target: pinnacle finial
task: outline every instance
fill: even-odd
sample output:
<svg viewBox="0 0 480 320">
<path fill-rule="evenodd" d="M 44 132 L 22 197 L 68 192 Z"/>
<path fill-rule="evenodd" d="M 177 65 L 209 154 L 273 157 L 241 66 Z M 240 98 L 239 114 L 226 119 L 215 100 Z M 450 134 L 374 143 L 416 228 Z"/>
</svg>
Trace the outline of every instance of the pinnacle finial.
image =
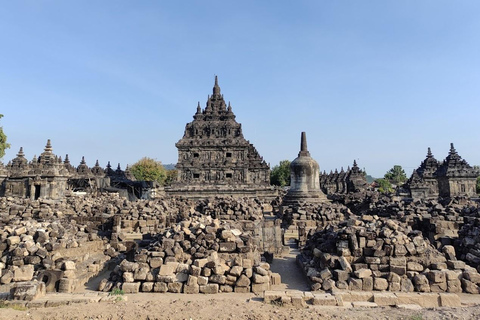
<svg viewBox="0 0 480 320">
<path fill-rule="evenodd" d="M 218 78 L 216 74 L 215 76 L 215 83 L 213 89 L 213 95 L 216 96 L 214 95 L 218 95 L 222 94 L 219 92 L 221 92 L 220 88 L 218 84 Z"/>
<path fill-rule="evenodd" d="M 46 152 L 51 152 L 52 150 L 51 140 L 49 139 L 48 138 L 47 143 L 44 150 Z"/>
<path fill-rule="evenodd" d="M 307 143 L 306 132 L 302 132 L 301 135 L 301 149 L 299 153 L 299 156 L 308 156 L 310 155 L 308 151 Z"/>
<path fill-rule="evenodd" d="M 24 157 L 23 147 L 20 147 L 20 149 L 17 155 L 17 157 Z"/>
<path fill-rule="evenodd" d="M 82 156 L 81 163 L 82 164 L 86 164 L 84 156 Z"/>
<path fill-rule="evenodd" d="M 431 150 L 430 146 L 429 148 L 428 146 L 427 157 L 429 157 L 429 158 L 433 156 Z"/>
<path fill-rule="evenodd" d="M 353 167 L 357 167 L 357 163 L 355 158 L 354 160 L 353 165 Z"/>
<path fill-rule="evenodd" d="M 452 143 L 450 143 L 450 153 L 455 153 L 456 151 L 454 147 L 454 144 Z"/>
<path fill-rule="evenodd" d="M 99 162 L 97 158 L 95 165 L 97 167 L 99 167 Z"/>
</svg>

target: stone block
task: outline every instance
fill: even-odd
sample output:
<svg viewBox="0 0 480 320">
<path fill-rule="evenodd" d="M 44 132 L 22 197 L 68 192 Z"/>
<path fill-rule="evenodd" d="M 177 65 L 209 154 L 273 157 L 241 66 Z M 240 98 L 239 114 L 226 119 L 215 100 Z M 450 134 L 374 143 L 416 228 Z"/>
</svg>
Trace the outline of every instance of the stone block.
<svg viewBox="0 0 480 320">
<path fill-rule="evenodd" d="M 313 300 L 312 304 L 314 305 L 325 306 L 336 306 L 337 304 L 337 302 L 336 297 L 330 294 L 326 294 L 314 293 L 313 296 Z"/>
<path fill-rule="evenodd" d="M 239 293 L 246 293 L 250 292 L 250 286 L 243 287 L 239 286 L 235 286 L 234 288 L 234 292 Z"/>
<path fill-rule="evenodd" d="M 202 276 L 198 276 L 197 280 L 199 285 L 201 286 L 204 285 L 208 284 L 208 279 L 209 281 L 208 277 Z"/>
<path fill-rule="evenodd" d="M 183 283 L 179 282 L 171 282 L 173 283 L 168 283 L 168 292 L 175 293 L 181 293 L 183 288 Z"/>
<path fill-rule="evenodd" d="M 267 281 L 267 283 L 253 283 L 251 286 L 251 291 L 256 294 L 260 294 L 266 291 L 270 290 L 270 285 Z"/>
<path fill-rule="evenodd" d="M 372 271 L 369 269 L 361 269 L 354 272 L 355 276 L 360 279 L 370 277 L 372 276 Z"/>
<path fill-rule="evenodd" d="M 270 279 L 271 278 L 267 275 L 263 276 L 256 273 L 254 273 L 253 278 L 253 283 L 259 284 L 264 283 L 269 283 Z"/>
<path fill-rule="evenodd" d="M 350 277 L 350 273 L 348 271 L 336 269 L 333 273 L 335 278 L 340 281 L 347 281 Z"/>
<path fill-rule="evenodd" d="M 277 285 L 281 284 L 281 275 L 278 273 L 271 273 L 270 277 L 270 281 L 271 285 Z"/>
<path fill-rule="evenodd" d="M 123 283 L 122 285 L 122 289 L 124 292 L 125 293 L 138 293 L 140 288 L 140 282 L 134 282 L 132 283 Z"/>
<path fill-rule="evenodd" d="M 188 284 L 184 285 L 183 290 L 184 293 L 189 294 L 195 294 L 199 293 L 199 289 L 200 287 L 199 285 L 195 283 L 196 284 Z"/>
<path fill-rule="evenodd" d="M 154 286 L 153 291 L 156 292 L 164 293 L 168 291 L 168 287 L 167 283 L 161 282 L 155 282 Z"/>
<path fill-rule="evenodd" d="M 362 291 L 363 289 L 363 283 L 362 279 L 360 279 L 350 278 L 348 282 L 349 284 L 349 290 L 354 291 Z"/>
<path fill-rule="evenodd" d="M 241 275 L 238 279 L 236 283 L 236 286 L 245 287 L 249 286 L 251 282 L 249 278 L 244 275 Z"/>
<path fill-rule="evenodd" d="M 379 306 L 377 304 L 373 302 L 359 301 L 353 301 L 352 304 L 354 308 L 375 308 Z"/>
<path fill-rule="evenodd" d="M 33 277 L 34 273 L 34 266 L 32 265 L 24 265 L 17 268 L 13 271 L 13 274 L 12 281 L 17 282 L 27 281 L 31 281 Z"/>
<path fill-rule="evenodd" d="M 470 281 L 466 279 L 463 279 L 461 280 L 463 291 L 467 293 L 476 294 L 480 293 L 479 287 L 473 282 Z"/>
<path fill-rule="evenodd" d="M 159 272 L 159 276 L 167 276 L 174 275 L 177 267 L 178 266 L 178 262 L 177 264 L 168 263 L 161 266 Z"/>
<path fill-rule="evenodd" d="M 153 291 L 154 283 L 155 282 L 143 282 L 141 285 L 141 292 L 151 292 Z"/>
<path fill-rule="evenodd" d="M 460 270 L 464 270 L 466 266 L 464 261 L 456 260 L 454 261 L 447 261 L 447 266 L 451 269 Z"/>
<path fill-rule="evenodd" d="M 134 276 L 132 272 L 125 272 L 122 274 L 123 282 L 128 283 L 134 282 Z"/>
<path fill-rule="evenodd" d="M 446 280 L 446 276 L 445 272 L 437 270 L 433 270 L 433 271 L 428 272 L 428 277 L 431 282 L 436 283 L 444 283 Z"/>
<path fill-rule="evenodd" d="M 159 257 L 153 257 L 151 258 L 150 259 L 149 264 L 151 268 L 158 268 L 162 266 L 163 264 L 163 258 Z"/>
<path fill-rule="evenodd" d="M 213 283 L 211 284 L 201 285 L 199 288 L 200 293 L 209 294 L 215 294 L 219 292 L 219 285 L 215 283 Z"/>
<path fill-rule="evenodd" d="M 381 291 L 389 289 L 388 288 L 389 284 L 387 280 L 388 279 L 380 278 L 376 277 L 375 279 L 374 277 L 374 289 L 377 290 Z"/>
<path fill-rule="evenodd" d="M 420 298 L 419 301 L 421 306 L 425 308 L 434 308 L 439 306 L 439 294 L 435 293 L 424 293 L 420 294 Z"/>
<path fill-rule="evenodd" d="M 74 270 L 76 269 L 75 262 L 71 261 L 64 261 L 62 266 L 62 270 Z"/>
<path fill-rule="evenodd" d="M 397 292 L 393 294 L 395 294 L 397 298 L 397 304 L 400 305 L 409 305 L 413 304 L 420 305 L 420 300 L 421 294 L 419 293 L 411 293 Z"/>
<path fill-rule="evenodd" d="M 377 304 L 379 306 L 394 306 L 398 303 L 398 299 L 396 295 L 394 293 L 388 292 L 376 293 L 376 291 L 373 295 L 373 302 Z"/>
<path fill-rule="evenodd" d="M 461 281 L 457 279 L 455 280 L 447 280 L 447 292 L 452 293 L 460 293 L 462 292 L 462 288 Z"/>
<path fill-rule="evenodd" d="M 445 307 L 460 307 L 461 305 L 461 301 L 458 295 L 457 294 L 449 293 L 440 293 L 439 295 L 440 305 L 438 306 Z"/>
<path fill-rule="evenodd" d="M 471 270 L 471 269 L 469 270 L 465 270 L 463 273 L 463 278 L 472 282 L 478 285 L 479 283 L 480 285 L 480 274 L 475 270 Z"/>
<path fill-rule="evenodd" d="M 407 278 L 402 278 L 401 280 L 400 287 L 400 291 L 405 292 L 414 292 L 414 286 L 411 280 Z"/>
<path fill-rule="evenodd" d="M 10 299 L 15 300 L 20 300 L 31 301 L 41 297 L 45 296 L 46 292 L 45 283 L 40 281 L 29 281 L 27 282 L 19 282 L 14 285 L 10 290 Z"/>
<path fill-rule="evenodd" d="M 237 247 L 235 242 L 220 242 L 219 245 L 219 252 L 233 252 L 235 251 Z"/>
<path fill-rule="evenodd" d="M 287 294 L 283 291 L 266 291 L 263 293 L 264 303 L 270 304 L 272 301 L 276 301 L 280 299 L 281 297 L 286 295 Z"/>
<path fill-rule="evenodd" d="M 415 262 L 411 261 L 407 263 L 407 270 L 410 271 L 422 272 L 424 269 L 423 265 L 420 265 L 422 264 Z"/>
<path fill-rule="evenodd" d="M 362 286 L 363 291 L 371 291 L 373 290 L 374 282 L 372 277 L 365 277 L 367 278 L 363 278 L 363 288 Z"/>
</svg>

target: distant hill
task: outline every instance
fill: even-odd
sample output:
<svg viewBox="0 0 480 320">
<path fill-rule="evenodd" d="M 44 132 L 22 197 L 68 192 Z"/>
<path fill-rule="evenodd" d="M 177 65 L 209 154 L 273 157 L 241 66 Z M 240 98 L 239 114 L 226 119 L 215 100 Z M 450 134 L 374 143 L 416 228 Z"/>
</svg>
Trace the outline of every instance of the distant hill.
<svg viewBox="0 0 480 320">
<path fill-rule="evenodd" d="M 367 183 L 371 184 L 372 183 L 377 179 L 369 175 L 366 176 Z"/>
<path fill-rule="evenodd" d="M 171 170 L 175 169 L 175 165 L 177 164 L 163 164 L 164 168 L 167 170 Z"/>
</svg>

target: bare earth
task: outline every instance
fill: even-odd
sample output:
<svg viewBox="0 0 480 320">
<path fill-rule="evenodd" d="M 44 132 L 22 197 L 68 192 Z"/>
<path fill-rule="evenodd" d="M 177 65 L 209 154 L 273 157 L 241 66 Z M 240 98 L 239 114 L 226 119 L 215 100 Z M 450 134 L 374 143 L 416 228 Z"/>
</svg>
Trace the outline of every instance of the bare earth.
<svg viewBox="0 0 480 320">
<path fill-rule="evenodd" d="M 445 308 L 414 310 L 381 307 L 373 308 L 349 308 L 310 306 L 304 309 L 300 309 L 264 304 L 261 298 L 256 297 L 252 294 L 223 294 L 209 295 L 197 294 L 193 295 L 177 294 L 141 293 L 127 296 L 128 301 L 88 303 L 78 303 L 56 307 L 33 308 L 23 311 L 6 308 L 0 308 L 0 319 L 133 319 L 137 320 L 144 319 L 259 319 L 404 319 L 414 320 L 425 319 L 480 319 L 479 297 L 468 295 L 461 295 L 462 301 L 470 305 L 459 308 Z"/>
</svg>

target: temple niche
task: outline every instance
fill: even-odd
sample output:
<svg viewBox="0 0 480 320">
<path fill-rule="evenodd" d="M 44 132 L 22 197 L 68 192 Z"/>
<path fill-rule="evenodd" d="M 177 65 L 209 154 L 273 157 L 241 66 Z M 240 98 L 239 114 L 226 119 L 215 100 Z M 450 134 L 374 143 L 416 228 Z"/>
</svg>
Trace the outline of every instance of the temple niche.
<svg viewBox="0 0 480 320">
<path fill-rule="evenodd" d="M 178 151 L 178 161 L 176 168 L 178 172 L 177 181 L 173 183 L 171 188 L 165 190 L 172 195 L 181 195 L 193 198 L 201 198 L 219 195 L 273 197 L 276 191 L 270 186 L 270 169 L 268 165 L 259 154 L 256 149 L 243 135 L 241 124 L 236 121 L 230 103 L 226 104 L 218 83 L 218 79 L 216 76 L 212 95 L 208 97 L 206 107 L 202 109 L 199 102 L 192 122 L 186 125 L 183 137 L 176 144 Z"/>
<path fill-rule="evenodd" d="M 459 196 L 476 197 L 476 179 L 480 174 L 480 170 L 472 167 L 463 159 L 460 156 L 455 149 L 451 142 L 449 154 L 443 162 L 440 162 L 435 159 L 429 147 L 428 149 L 427 156 L 425 160 L 421 163 L 419 167 L 413 171 L 412 175 L 406 184 L 411 193 L 411 197 L 415 199 L 422 198 L 451 197 Z"/>
</svg>

